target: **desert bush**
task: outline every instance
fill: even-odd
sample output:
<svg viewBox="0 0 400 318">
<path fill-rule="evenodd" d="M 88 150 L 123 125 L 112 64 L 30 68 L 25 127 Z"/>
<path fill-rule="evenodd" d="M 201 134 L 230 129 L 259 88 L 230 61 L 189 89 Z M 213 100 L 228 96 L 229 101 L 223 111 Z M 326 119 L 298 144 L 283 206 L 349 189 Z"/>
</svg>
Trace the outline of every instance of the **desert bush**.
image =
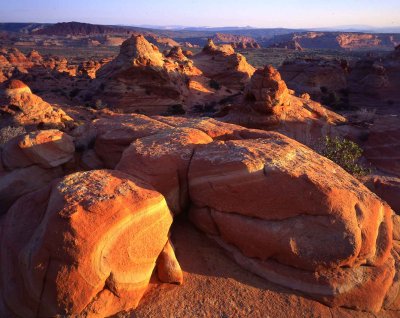
<svg viewBox="0 0 400 318">
<path fill-rule="evenodd" d="M 26 131 L 24 127 L 22 126 L 12 127 L 14 126 L 8 126 L 1 129 L 0 130 L 0 148 L 10 140 L 13 139 L 13 138 L 26 133 Z"/>
<path fill-rule="evenodd" d="M 359 163 L 363 152 L 362 148 L 357 144 L 347 139 L 338 137 L 333 137 L 325 136 L 321 141 L 320 146 L 318 150 L 319 153 L 334 162 L 340 166 L 345 170 L 351 174 L 358 177 L 360 176 L 364 176 L 370 173 L 370 169 L 364 167 Z"/>
</svg>

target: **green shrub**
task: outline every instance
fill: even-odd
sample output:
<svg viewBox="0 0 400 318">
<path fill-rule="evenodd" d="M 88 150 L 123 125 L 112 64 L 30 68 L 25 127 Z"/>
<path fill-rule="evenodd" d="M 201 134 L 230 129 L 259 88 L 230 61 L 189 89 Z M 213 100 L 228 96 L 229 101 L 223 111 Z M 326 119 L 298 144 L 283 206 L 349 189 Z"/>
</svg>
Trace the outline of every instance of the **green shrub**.
<svg viewBox="0 0 400 318">
<path fill-rule="evenodd" d="M 363 167 L 359 162 L 363 152 L 362 148 L 357 144 L 349 140 L 343 138 L 337 137 L 333 137 L 326 136 L 322 141 L 321 146 L 319 150 L 320 154 L 326 157 L 340 166 L 345 170 L 351 174 L 355 176 L 363 176 L 368 174 L 371 172 L 370 169 Z"/>
</svg>

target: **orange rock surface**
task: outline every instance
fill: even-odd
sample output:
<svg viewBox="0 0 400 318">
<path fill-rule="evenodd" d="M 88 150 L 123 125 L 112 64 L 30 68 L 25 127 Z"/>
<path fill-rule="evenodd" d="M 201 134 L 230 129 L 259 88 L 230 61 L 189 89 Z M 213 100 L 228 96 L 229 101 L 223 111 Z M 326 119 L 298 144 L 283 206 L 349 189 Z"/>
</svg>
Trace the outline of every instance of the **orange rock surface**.
<svg viewBox="0 0 400 318">
<path fill-rule="evenodd" d="M 2 249 L 1 254 L 2 272 L 1 289 L 6 306 L 13 315 L 25 317 L 36 316 L 52 317 L 58 315 L 101 317 L 109 316 L 123 310 L 136 307 L 147 287 L 158 256 L 165 246 L 172 217 L 163 197 L 147 185 L 119 172 L 101 170 L 73 174 L 56 183 L 52 189 L 46 188 L 22 198 L 9 210 L 3 224 Z"/>
</svg>

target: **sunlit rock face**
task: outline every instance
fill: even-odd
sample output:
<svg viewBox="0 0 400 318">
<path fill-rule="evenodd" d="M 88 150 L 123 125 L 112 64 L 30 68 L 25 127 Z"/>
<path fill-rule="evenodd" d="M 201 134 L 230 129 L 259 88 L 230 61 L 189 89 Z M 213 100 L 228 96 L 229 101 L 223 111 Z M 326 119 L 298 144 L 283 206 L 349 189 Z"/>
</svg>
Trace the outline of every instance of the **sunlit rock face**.
<svg viewBox="0 0 400 318">
<path fill-rule="evenodd" d="M 225 86 L 230 89 L 239 90 L 243 89 L 246 83 L 248 82 L 255 71 L 255 68 L 249 64 L 244 56 L 235 52 L 232 46 L 227 44 L 219 46 L 215 45 L 213 41 L 209 40 L 208 44 L 203 48 L 202 52 L 193 57 L 194 64 L 204 73 L 204 75 L 214 80 L 221 85 Z"/>
<path fill-rule="evenodd" d="M 207 118 L 163 117 L 105 112 L 102 117 L 77 128 L 68 135 L 55 129 L 26 134 L 9 141 L 3 150 L 0 169 L 1 231 L 1 316 L 84 316 L 103 317 L 136 308 L 147 288 L 154 268 L 161 282 L 182 284 L 183 273 L 168 236 L 174 215 L 188 213 L 189 219 L 204 234 L 212 238 L 242 267 L 281 286 L 295 290 L 332 307 L 345 307 L 360 311 L 378 312 L 382 308 L 394 310 L 399 307 L 398 245 L 399 223 L 389 206 L 336 164 L 296 141 L 279 133 L 248 128 Z M 93 166 L 107 166 L 115 170 L 89 170 Z M 279 100 L 275 90 L 267 94 Z"/>
<path fill-rule="evenodd" d="M 2 251 L 1 255 L 2 271 L 2 292 L 5 305 L 11 314 L 22 317 L 53 317 L 57 315 L 103 317 L 112 315 L 120 311 L 136 307 L 146 289 L 158 257 L 168 240 L 168 232 L 172 221 L 172 217 L 163 196 L 149 186 L 122 173 L 114 171 L 99 170 L 95 171 L 75 173 L 53 183 L 53 185 L 27 195 L 16 202 L 8 212 L 3 222 Z"/>
<path fill-rule="evenodd" d="M 52 127 L 63 128 L 73 121 L 63 110 L 55 108 L 38 96 L 32 93 L 31 89 L 26 84 L 19 80 L 11 80 L 4 83 L 0 88 L 0 109 L 3 114 L 4 121 L 12 125 L 37 127 L 38 125 Z"/>
<path fill-rule="evenodd" d="M 93 97 L 94 100 L 99 100 L 103 105 L 107 105 L 111 108 L 118 108 L 125 112 L 143 112 L 149 114 L 159 114 L 167 112 L 169 108 L 174 105 L 184 104 L 183 100 L 183 96 L 187 91 L 187 85 L 178 64 L 170 62 L 166 62 L 164 57 L 157 47 L 150 43 L 142 36 L 138 35 L 130 38 L 121 45 L 120 53 L 114 60 L 100 68 L 96 74 L 96 84 L 98 89 Z"/>
<path fill-rule="evenodd" d="M 287 287 L 301 291 L 333 306 L 344 306 L 360 310 L 379 311 L 393 280 L 395 270 L 394 261 L 390 254 L 392 246 L 392 211 L 390 207 L 335 164 L 294 141 L 275 133 L 266 133 L 262 138 L 253 140 L 219 141 L 200 146 L 196 150 L 189 169 L 189 193 L 193 204 L 189 215 L 196 225 L 227 249 L 238 263 L 261 276 Z"/>
<path fill-rule="evenodd" d="M 276 69 L 271 66 L 266 66 L 265 68 L 259 69 L 255 72 L 246 88 L 244 97 L 241 102 L 235 103 L 220 119 L 224 121 L 241 125 L 252 128 L 278 131 L 305 144 L 310 145 L 315 144 L 319 139 L 327 134 L 336 134 L 336 127 L 346 122 L 346 119 L 340 115 L 328 109 L 319 103 L 311 100 L 309 95 L 303 94 L 299 97 L 295 96 L 282 79 L 280 74 Z"/>
</svg>

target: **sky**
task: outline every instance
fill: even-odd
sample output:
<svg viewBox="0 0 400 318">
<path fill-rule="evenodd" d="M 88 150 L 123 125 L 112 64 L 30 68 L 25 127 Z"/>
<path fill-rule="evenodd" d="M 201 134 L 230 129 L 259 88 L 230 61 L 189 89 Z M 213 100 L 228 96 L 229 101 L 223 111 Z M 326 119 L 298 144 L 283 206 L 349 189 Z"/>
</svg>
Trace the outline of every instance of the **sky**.
<svg viewBox="0 0 400 318">
<path fill-rule="evenodd" d="M 152 25 L 217 26 L 285 27 L 289 28 L 324 27 L 355 25 L 365 25 L 379 27 L 400 26 L 400 0 L 313 0 L 309 1 L 303 0 L 176 0 L 65 0 L 0 0 L 0 22 L 32 22 L 49 23 L 74 21 L 101 24 L 138 25 Z"/>
</svg>

